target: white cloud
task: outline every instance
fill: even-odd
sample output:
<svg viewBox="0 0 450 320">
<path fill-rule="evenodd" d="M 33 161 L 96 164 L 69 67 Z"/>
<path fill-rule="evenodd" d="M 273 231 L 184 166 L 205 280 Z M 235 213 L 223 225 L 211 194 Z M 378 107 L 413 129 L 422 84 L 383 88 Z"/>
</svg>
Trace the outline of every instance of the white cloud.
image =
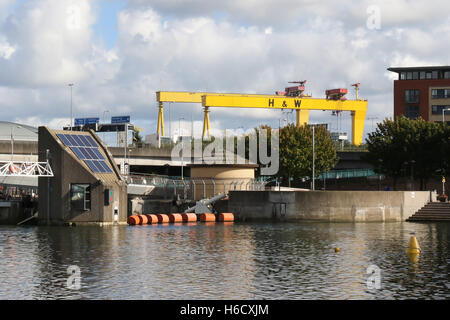
<svg viewBox="0 0 450 320">
<path fill-rule="evenodd" d="M 157 112 L 155 90 L 174 90 L 256 93 L 272 93 L 289 85 L 288 81 L 308 79 L 307 92 L 322 98 L 326 89 L 337 87 L 349 87 L 352 83 L 361 82 L 360 96 L 369 99 L 369 113 L 382 118 L 392 115 L 392 80 L 395 75 L 385 70 L 388 66 L 437 65 L 450 63 L 447 55 L 450 25 L 447 13 L 450 5 L 442 0 L 433 5 L 426 1 L 351 1 L 337 5 L 334 1 L 291 0 L 273 1 L 252 0 L 206 1 L 130 0 L 117 16 L 118 39 L 110 50 L 95 41 L 92 30 L 97 17 L 91 0 L 69 1 L 36 0 L 17 4 L 14 10 L 0 16 L 0 106 L 4 111 L 4 118 L 21 120 L 30 123 L 50 123 L 57 126 L 68 122 L 70 97 L 67 84 L 74 81 L 73 100 L 74 117 L 101 116 L 106 109 L 111 115 L 130 114 L 139 126 L 144 128 L 143 135 L 155 132 Z M 278 111 L 217 108 L 210 115 L 215 129 L 251 127 L 265 122 L 277 127 L 279 118 L 286 117 Z M 172 120 L 193 115 L 197 127 L 203 116 L 200 105 L 184 104 L 172 104 Z M 381 15 L 381 30 L 366 29 L 368 5 L 379 5 Z M 311 120 L 331 123 L 336 120 L 324 111 L 311 112 Z M 0 0 L 0 8 L 11 8 L 13 1 Z M 294 121 L 296 115 L 290 115 L 290 121 Z M 165 115 L 168 120 L 168 109 L 166 105 Z"/>
<path fill-rule="evenodd" d="M 16 48 L 10 45 L 6 40 L 2 39 L 0 39 L 0 58 L 6 59 L 10 59 L 11 55 L 16 51 Z"/>
<path fill-rule="evenodd" d="M 77 1 L 75 6 L 68 0 L 62 1 L 40 0 L 39 1 L 25 2 L 14 11 L 0 28 L 0 33 L 15 50 L 14 54 L 5 62 L 0 61 L 0 68 L 4 71 L 0 75 L 0 84 L 10 84 L 36 86 L 54 85 L 83 79 L 89 76 L 83 66 L 83 62 L 89 57 L 91 46 L 91 28 L 94 21 L 94 17 L 88 1 L 84 0 Z"/>
</svg>

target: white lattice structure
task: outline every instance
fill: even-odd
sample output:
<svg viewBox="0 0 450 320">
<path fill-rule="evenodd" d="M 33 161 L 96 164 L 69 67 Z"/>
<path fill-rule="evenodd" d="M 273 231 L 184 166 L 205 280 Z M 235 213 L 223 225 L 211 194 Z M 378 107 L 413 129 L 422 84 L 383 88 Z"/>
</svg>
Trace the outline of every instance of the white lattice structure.
<svg viewBox="0 0 450 320">
<path fill-rule="evenodd" d="M 0 161 L 0 176 L 18 176 L 25 177 L 23 176 L 36 177 L 53 177 L 53 172 L 48 162 L 42 162 L 20 161 Z"/>
</svg>

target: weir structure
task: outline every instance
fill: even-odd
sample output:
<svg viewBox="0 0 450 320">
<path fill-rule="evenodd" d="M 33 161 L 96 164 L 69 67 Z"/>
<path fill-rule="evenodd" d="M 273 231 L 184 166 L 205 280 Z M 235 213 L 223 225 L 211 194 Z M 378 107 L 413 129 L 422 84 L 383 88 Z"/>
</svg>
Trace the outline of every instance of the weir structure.
<svg viewBox="0 0 450 320">
<path fill-rule="evenodd" d="M 350 111 L 352 118 L 352 143 L 355 145 L 361 145 L 362 141 L 366 112 L 368 103 L 367 100 L 358 99 L 354 100 L 348 100 L 343 97 L 347 91 L 344 89 L 327 90 L 327 98 L 314 98 L 300 94 L 297 96 L 291 96 L 288 89 L 283 96 L 278 91 L 276 95 L 248 94 L 220 93 L 198 92 L 168 91 L 160 91 L 156 92 L 156 99 L 159 107 L 157 129 L 157 134 L 158 138 L 165 135 L 164 128 L 163 102 L 186 103 L 201 103 L 204 110 L 203 132 L 202 137 L 210 137 L 210 126 L 209 107 L 248 108 L 283 109 L 292 109 L 296 110 L 296 119 L 297 127 L 308 123 L 310 110 Z M 337 98 L 332 95 L 334 90 L 338 90 L 339 95 Z M 299 86 L 296 92 L 303 92 L 303 90 L 298 90 Z"/>
</svg>

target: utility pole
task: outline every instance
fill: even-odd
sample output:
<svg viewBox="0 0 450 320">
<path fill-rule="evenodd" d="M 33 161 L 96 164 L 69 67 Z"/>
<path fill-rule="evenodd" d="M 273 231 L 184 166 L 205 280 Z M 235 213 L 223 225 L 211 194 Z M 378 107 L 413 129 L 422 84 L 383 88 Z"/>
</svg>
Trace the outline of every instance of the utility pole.
<svg viewBox="0 0 450 320">
<path fill-rule="evenodd" d="M 73 122 L 72 121 L 72 89 L 74 84 L 72 83 L 68 84 L 68 85 L 70 88 L 71 95 L 70 102 L 70 130 L 72 131 Z"/>
<path fill-rule="evenodd" d="M 373 120 L 375 120 L 379 118 L 377 117 L 370 117 L 368 118 L 367 119 L 367 120 L 371 120 L 371 123 L 372 133 L 374 128 L 373 124 Z"/>
<path fill-rule="evenodd" d="M 125 126 L 125 130 L 124 147 L 124 169 L 123 171 L 125 175 L 128 174 L 127 165 L 127 147 L 128 129 L 128 125 L 126 122 Z"/>
<path fill-rule="evenodd" d="M 106 113 L 110 113 L 110 112 L 109 110 L 105 110 L 103 113 L 103 121 L 105 125 L 106 123 Z M 106 146 L 105 137 L 105 132 L 103 132 L 103 141 L 105 144 Z"/>
</svg>

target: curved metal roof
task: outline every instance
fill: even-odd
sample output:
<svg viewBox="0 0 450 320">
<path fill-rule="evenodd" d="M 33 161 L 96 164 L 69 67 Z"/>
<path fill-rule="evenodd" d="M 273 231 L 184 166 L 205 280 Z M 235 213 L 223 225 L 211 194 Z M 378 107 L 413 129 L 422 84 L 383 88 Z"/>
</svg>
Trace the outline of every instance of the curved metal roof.
<svg viewBox="0 0 450 320">
<path fill-rule="evenodd" d="M 38 141 L 38 128 L 22 124 L 4 121 L 0 121 L 0 140 L 11 140 L 11 135 L 13 136 L 14 140 L 19 141 Z"/>
</svg>

